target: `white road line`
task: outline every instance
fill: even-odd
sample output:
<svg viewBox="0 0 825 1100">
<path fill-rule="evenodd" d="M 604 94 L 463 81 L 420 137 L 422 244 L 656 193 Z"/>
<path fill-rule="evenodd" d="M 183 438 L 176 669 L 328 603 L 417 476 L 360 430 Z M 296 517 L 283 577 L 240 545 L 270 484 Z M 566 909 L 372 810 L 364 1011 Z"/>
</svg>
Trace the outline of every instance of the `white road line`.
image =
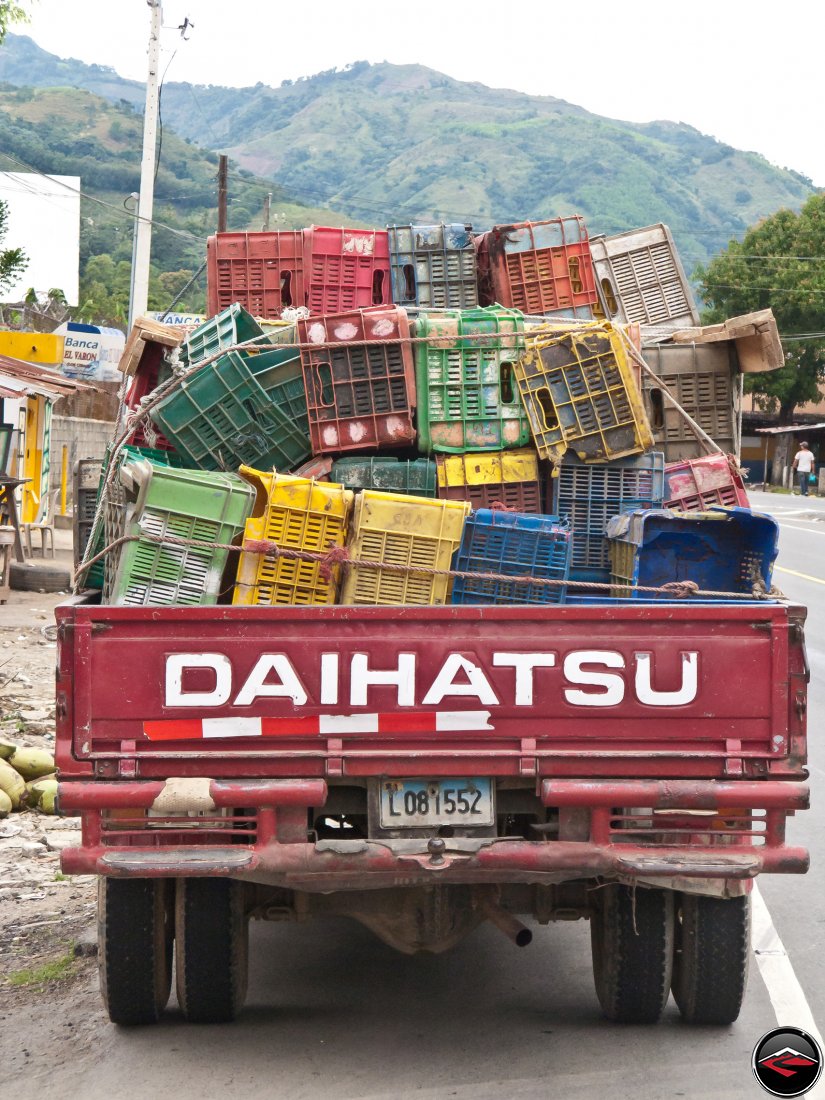
<svg viewBox="0 0 825 1100">
<path fill-rule="evenodd" d="M 799 982 L 785 948 L 778 934 L 758 886 L 755 882 L 752 893 L 752 919 L 751 942 L 758 967 L 771 1001 L 778 1026 L 798 1026 L 817 1039 L 821 1047 L 825 1048 L 822 1035 L 817 1026 L 804 992 Z M 816 1087 L 805 1094 L 807 1100 L 825 1100 L 825 1078 L 821 1078 Z"/>
<path fill-rule="evenodd" d="M 825 530 L 816 530 L 811 528 L 800 526 L 797 524 L 788 523 L 777 520 L 778 525 L 782 528 L 792 529 L 821 535 L 825 534 Z"/>
</svg>

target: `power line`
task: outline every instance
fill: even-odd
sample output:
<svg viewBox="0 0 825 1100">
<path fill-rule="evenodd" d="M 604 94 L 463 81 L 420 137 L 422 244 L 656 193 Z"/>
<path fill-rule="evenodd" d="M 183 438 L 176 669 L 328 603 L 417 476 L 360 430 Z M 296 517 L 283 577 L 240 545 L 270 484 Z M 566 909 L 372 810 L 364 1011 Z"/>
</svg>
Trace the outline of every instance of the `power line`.
<svg viewBox="0 0 825 1100">
<path fill-rule="evenodd" d="M 750 290 L 761 291 L 771 293 L 776 293 L 825 296 L 825 290 L 817 290 L 799 287 L 793 288 L 787 288 L 756 286 L 747 284 L 726 284 L 713 282 L 700 284 L 707 289 Z"/>
<path fill-rule="evenodd" d="M 119 207 L 86 192 L 81 189 L 73 187 L 31 165 L 14 155 L 4 152 L 0 152 L 0 156 L 21 166 L 27 170 L 71 192 L 112 211 L 120 217 L 124 217 L 133 220 L 133 216 L 124 211 Z M 154 219 L 148 219 L 138 216 L 140 221 L 146 222 L 154 227 L 164 229 L 178 236 L 188 238 L 202 244 L 206 241 L 205 237 L 193 233 L 187 230 L 180 229 Z"/>
</svg>

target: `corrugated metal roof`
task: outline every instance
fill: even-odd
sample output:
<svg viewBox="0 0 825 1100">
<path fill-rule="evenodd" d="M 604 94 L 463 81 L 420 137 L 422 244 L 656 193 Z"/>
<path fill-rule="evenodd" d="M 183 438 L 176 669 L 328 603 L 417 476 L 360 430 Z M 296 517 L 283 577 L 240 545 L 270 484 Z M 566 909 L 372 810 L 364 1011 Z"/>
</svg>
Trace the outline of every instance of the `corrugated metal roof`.
<svg viewBox="0 0 825 1100">
<path fill-rule="evenodd" d="M 753 429 L 756 434 L 780 434 L 810 432 L 825 429 L 825 422 L 820 423 L 795 426 L 784 426 Z"/>
<path fill-rule="evenodd" d="M 54 399 L 84 390 L 96 389 L 87 383 L 66 377 L 56 371 L 34 363 L 26 362 L 0 354 L 0 383 L 15 392 L 5 395 L 18 397 L 31 392 Z"/>
</svg>

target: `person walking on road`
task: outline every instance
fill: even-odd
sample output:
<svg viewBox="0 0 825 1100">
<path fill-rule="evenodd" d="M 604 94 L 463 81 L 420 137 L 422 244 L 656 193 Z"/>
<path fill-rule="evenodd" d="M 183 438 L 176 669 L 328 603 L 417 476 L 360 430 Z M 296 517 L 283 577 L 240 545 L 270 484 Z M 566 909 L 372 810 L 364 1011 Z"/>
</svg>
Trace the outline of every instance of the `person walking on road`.
<svg viewBox="0 0 825 1100">
<path fill-rule="evenodd" d="M 802 496 L 807 496 L 810 476 L 814 471 L 815 464 L 813 453 L 809 450 L 807 442 L 800 442 L 800 448 L 794 457 L 793 462 L 793 470 L 798 475 L 799 489 Z"/>
</svg>

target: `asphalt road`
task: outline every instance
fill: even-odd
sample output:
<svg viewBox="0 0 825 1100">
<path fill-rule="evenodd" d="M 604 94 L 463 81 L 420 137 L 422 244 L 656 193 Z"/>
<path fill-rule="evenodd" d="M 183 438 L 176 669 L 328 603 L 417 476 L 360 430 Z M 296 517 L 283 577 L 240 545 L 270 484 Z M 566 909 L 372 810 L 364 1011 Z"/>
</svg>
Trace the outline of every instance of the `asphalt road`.
<svg viewBox="0 0 825 1100">
<path fill-rule="evenodd" d="M 250 991 L 245 1012 L 234 1026 L 187 1027 L 173 1008 L 158 1028 L 123 1031 L 107 1026 L 97 1064 L 75 1080 L 66 1066 L 50 1082 L 63 1096 L 113 1100 L 257 1096 L 295 1100 L 367 1098 L 394 1100 L 563 1098 L 567 1100 L 663 1100 L 673 1098 L 740 1100 L 765 1096 L 751 1075 L 750 1058 L 755 1041 L 778 1020 L 760 969 L 752 965 L 745 1006 L 738 1022 L 729 1028 L 692 1028 L 683 1024 L 672 1001 L 658 1027 L 621 1027 L 600 1018 L 592 982 L 588 926 L 582 922 L 537 929 L 532 946 L 520 951 L 489 925 L 478 930 L 454 951 L 439 957 L 404 958 L 385 947 L 355 923 L 332 921 L 308 926 L 252 925 Z M 811 768 L 815 807 L 790 823 L 789 841 L 810 846 L 813 870 L 806 877 L 765 877 L 760 889 L 818 1025 L 825 1025 L 823 843 L 823 783 L 825 764 L 817 720 L 825 707 L 825 501 L 753 494 L 753 508 L 775 511 L 782 525 L 780 560 L 775 580 L 789 596 L 810 606 L 808 641 L 813 680 L 810 700 Z"/>
</svg>

